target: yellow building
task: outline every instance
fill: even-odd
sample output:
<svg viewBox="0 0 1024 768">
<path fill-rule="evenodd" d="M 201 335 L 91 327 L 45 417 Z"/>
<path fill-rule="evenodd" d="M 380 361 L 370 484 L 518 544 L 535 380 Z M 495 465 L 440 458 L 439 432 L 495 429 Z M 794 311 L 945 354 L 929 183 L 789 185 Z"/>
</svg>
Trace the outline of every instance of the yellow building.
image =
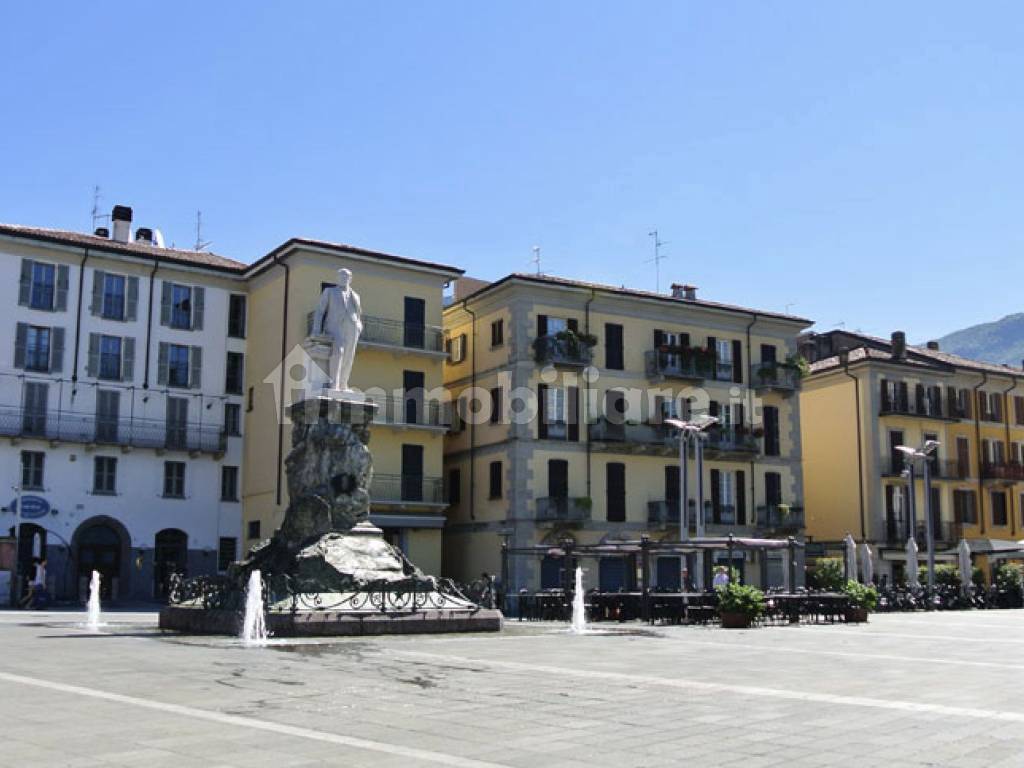
<svg viewBox="0 0 1024 768">
<path fill-rule="evenodd" d="M 447 506 L 442 479 L 442 450 L 449 419 L 443 401 L 442 373 L 445 356 L 441 328 L 443 287 L 462 273 L 456 268 L 333 243 L 292 238 L 250 266 L 245 273 L 249 287 L 250 343 L 246 360 L 246 396 L 243 499 L 244 537 L 249 547 L 279 527 L 288 501 L 283 462 L 290 448 L 290 426 L 282 416 L 283 408 L 300 398 L 302 365 L 307 359 L 302 344 L 310 335 L 312 314 L 324 286 L 335 283 L 340 267 L 353 272 L 353 286 L 361 298 L 364 328 L 360 338 L 350 382 L 351 387 L 368 393 L 379 406 L 370 437 L 374 464 L 371 519 L 415 563 L 430 574 L 441 572 L 441 540 Z"/>
<path fill-rule="evenodd" d="M 801 350 L 812 363 L 800 395 L 804 456 L 804 482 L 809 556 L 839 549 L 846 533 L 873 546 L 876 577 L 903 580 L 906 544 L 912 532 L 919 544 L 921 565 L 925 563 L 926 526 L 923 460 L 917 460 L 915 471 L 915 514 L 911 516 L 906 462 L 898 444 L 919 448 L 928 439 L 941 443 L 930 461 L 932 523 L 939 560 L 954 561 L 953 548 L 965 537 L 975 553 L 975 564 L 986 570 L 995 560 L 1019 556 L 1016 541 L 1021 538 L 1024 503 L 1024 375 L 1020 369 L 974 361 L 942 352 L 934 341 L 923 347 L 907 346 L 903 333 L 894 333 L 889 341 L 854 333 L 836 331 L 808 336 L 801 344 Z"/>
<path fill-rule="evenodd" d="M 463 581 L 502 571 L 501 542 L 516 548 L 556 542 L 568 535 L 581 545 L 649 535 L 656 540 L 678 541 L 680 484 L 677 440 L 664 418 L 708 413 L 719 417 L 722 426 L 708 434 L 704 480 L 708 533 L 775 535 L 801 533 L 802 481 L 800 459 L 799 371 L 793 362 L 799 333 L 811 324 L 804 319 L 699 300 L 692 286 L 674 286 L 672 295 L 617 288 L 545 276 L 513 274 L 491 284 L 459 279 L 454 300 L 443 312 L 449 356 L 444 376 L 459 415 L 445 443 L 445 468 L 451 503 L 445 539 L 447 572 Z M 561 583 L 561 560 L 509 557 L 507 589 L 548 587 Z M 609 589 L 632 586 L 637 565 L 616 556 L 582 564 L 590 570 L 586 583 Z M 736 562 L 752 583 L 782 582 L 782 559 L 759 561 Z M 678 558 L 661 558 L 652 566 L 654 584 L 667 588 L 679 586 L 681 566 Z M 690 502 L 696 504 L 696 474 L 691 460 Z"/>
</svg>

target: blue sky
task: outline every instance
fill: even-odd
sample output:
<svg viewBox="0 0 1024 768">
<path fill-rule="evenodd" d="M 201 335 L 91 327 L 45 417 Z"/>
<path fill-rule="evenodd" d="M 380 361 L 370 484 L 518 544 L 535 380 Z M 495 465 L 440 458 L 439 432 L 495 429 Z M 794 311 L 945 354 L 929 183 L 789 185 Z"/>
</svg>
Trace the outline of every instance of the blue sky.
<svg viewBox="0 0 1024 768">
<path fill-rule="evenodd" d="M 5 8 L 0 64 L 6 94 L 0 112 L 0 221 L 88 230 L 94 184 L 103 188 L 101 205 L 132 204 L 138 225 L 158 226 L 177 245 L 192 245 L 197 208 L 214 251 L 250 262 L 290 236 L 320 237 L 457 265 L 484 279 L 531 268 L 531 246 L 540 244 L 545 272 L 653 289 L 651 229 L 666 241 L 661 282 L 694 282 L 706 298 L 793 313 L 882 335 L 901 327 L 916 341 L 1021 310 L 1024 186 L 1023 7 L 1020 3 L 751 2 L 598 3 L 114 3 L 16 4 Z"/>
</svg>

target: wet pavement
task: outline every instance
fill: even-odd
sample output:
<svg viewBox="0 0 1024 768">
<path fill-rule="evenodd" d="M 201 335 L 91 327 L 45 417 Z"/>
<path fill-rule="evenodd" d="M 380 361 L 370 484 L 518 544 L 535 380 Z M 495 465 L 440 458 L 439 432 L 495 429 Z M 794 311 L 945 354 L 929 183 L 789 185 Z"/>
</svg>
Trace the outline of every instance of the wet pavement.
<svg viewBox="0 0 1024 768">
<path fill-rule="evenodd" d="M 1024 660 L 1024 610 L 953 613 L 873 616 L 870 625 L 799 626 L 737 631 L 714 628 L 628 625 L 577 637 L 557 625 L 509 622 L 501 635 L 413 636 L 326 640 L 274 641 L 266 648 L 246 648 L 233 638 L 164 636 L 151 612 L 109 613 L 99 633 L 83 629 L 84 613 L 0 611 L 0 766 L 431 766 L 751 766 L 1024 766 Z"/>
</svg>

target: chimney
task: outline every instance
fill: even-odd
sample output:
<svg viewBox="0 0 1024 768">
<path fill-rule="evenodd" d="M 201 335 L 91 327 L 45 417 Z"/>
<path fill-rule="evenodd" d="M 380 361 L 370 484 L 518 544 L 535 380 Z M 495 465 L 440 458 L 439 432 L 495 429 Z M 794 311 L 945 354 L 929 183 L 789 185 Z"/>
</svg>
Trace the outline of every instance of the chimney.
<svg viewBox="0 0 1024 768">
<path fill-rule="evenodd" d="M 103 238 L 109 238 L 110 235 L 108 227 L 97 227 L 94 232 L 95 236 Z"/>
<path fill-rule="evenodd" d="M 696 295 L 697 287 L 692 285 L 686 284 L 673 283 L 671 286 L 672 293 L 672 297 L 678 299 L 691 300 L 696 300 Z"/>
<path fill-rule="evenodd" d="M 934 351 L 940 351 L 940 345 L 938 341 L 933 340 L 926 343 L 926 349 Z"/>
<path fill-rule="evenodd" d="M 152 244 L 153 240 L 153 233 L 151 229 L 139 227 L 136 231 L 136 236 L 135 238 L 136 242 L 142 242 Z"/>
<path fill-rule="evenodd" d="M 904 332 L 900 331 L 894 331 L 891 335 L 891 355 L 893 359 L 902 360 L 906 358 L 906 337 Z"/>
<path fill-rule="evenodd" d="M 129 206 L 115 205 L 112 212 L 113 240 L 119 242 L 126 243 L 130 241 L 130 230 L 132 218 L 132 210 Z"/>
</svg>

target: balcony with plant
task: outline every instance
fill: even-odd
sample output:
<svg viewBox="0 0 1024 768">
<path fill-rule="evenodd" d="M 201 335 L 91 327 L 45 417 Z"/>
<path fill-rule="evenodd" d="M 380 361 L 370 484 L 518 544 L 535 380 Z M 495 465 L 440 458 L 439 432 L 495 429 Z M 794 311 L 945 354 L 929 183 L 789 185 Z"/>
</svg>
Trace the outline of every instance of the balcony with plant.
<svg viewBox="0 0 1024 768">
<path fill-rule="evenodd" d="M 533 342 L 534 358 L 537 363 L 567 366 L 582 367 L 590 364 L 593 357 L 593 349 L 598 342 L 597 337 L 592 334 L 575 331 L 571 329 L 565 329 L 552 334 L 537 337 Z"/>
</svg>

